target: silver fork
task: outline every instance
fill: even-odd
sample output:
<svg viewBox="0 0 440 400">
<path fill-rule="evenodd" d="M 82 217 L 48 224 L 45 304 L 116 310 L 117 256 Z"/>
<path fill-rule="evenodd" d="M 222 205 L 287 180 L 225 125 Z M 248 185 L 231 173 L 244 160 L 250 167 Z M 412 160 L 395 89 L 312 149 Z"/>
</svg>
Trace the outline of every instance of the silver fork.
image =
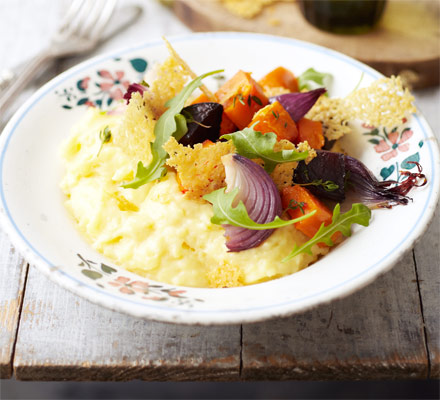
<svg viewBox="0 0 440 400">
<path fill-rule="evenodd" d="M 1 95 L 0 100 L 0 116 L 2 116 L 11 103 L 13 98 L 26 87 L 26 86 L 45 64 L 56 58 L 74 55 L 92 50 L 98 43 L 104 29 L 113 14 L 117 0 L 74 0 L 69 8 L 58 29 L 52 38 L 49 46 L 28 62 L 16 78 L 5 90 Z"/>
</svg>

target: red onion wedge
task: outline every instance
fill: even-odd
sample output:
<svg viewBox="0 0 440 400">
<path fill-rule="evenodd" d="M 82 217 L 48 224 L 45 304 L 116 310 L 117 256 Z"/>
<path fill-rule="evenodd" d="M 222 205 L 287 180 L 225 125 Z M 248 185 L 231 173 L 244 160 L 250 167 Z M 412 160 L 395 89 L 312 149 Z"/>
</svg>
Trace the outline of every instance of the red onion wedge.
<svg viewBox="0 0 440 400">
<path fill-rule="evenodd" d="M 407 176 L 402 182 L 390 181 L 378 181 L 372 172 L 360 161 L 352 157 L 339 153 L 335 153 L 323 150 L 317 150 L 317 155 L 307 166 L 303 161 L 299 162 L 294 174 L 294 180 L 295 184 L 309 185 L 308 188 L 315 196 L 329 199 L 334 201 L 341 202 L 345 199 L 345 192 L 352 188 L 357 194 L 359 200 L 373 208 L 381 207 L 390 208 L 397 205 L 406 205 L 412 199 L 406 195 L 413 188 L 425 185 L 427 180 L 419 163 L 410 162 L 417 166 L 418 172 L 401 171 L 401 175 Z M 336 188 L 330 190 L 323 185 L 315 185 L 320 182 L 332 182 Z"/>
<path fill-rule="evenodd" d="M 239 190 L 233 204 L 234 208 L 241 200 L 244 204 L 249 216 L 254 222 L 263 224 L 273 221 L 276 216 L 280 216 L 282 212 L 282 208 L 281 199 L 275 184 L 265 170 L 259 165 L 247 158 L 237 154 L 230 154 L 221 158 L 226 170 L 227 193 L 236 188 L 240 189 Z M 236 252 L 259 246 L 265 240 L 273 233 L 273 229 L 261 230 L 255 230 L 228 225 L 224 224 L 226 243 L 227 248 L 232 252 Z"/>
<path fill-rule="evenodd" d="M 319 88 L 314 90 L 303 92 L 290 93 L 274 96 L 269 98 L 269 103 L 273 103 L 278 100 L 283 107 L 290 115 L 292 119 L 296 122 L 303 118 L 316 102 L 321 95 L 326 92 L 326 88 Z"/>
</svg>

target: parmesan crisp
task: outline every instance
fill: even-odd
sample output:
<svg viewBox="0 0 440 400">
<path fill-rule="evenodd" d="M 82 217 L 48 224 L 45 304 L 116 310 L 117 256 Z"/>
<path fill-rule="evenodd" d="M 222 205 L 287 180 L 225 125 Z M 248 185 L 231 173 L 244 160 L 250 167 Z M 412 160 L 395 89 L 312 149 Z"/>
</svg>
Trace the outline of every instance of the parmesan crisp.
<svg viewBox="0 0 440 400">
<path fill-rule="evenodd" d="M 153 79 L 154 79 L 150 85 L 150 90 L 145 91 L 144 95 L 156 111 L 156 115 L 161 115 L 166 109 L 165 104 L 169 99 L 173 98 L 181 92 L 191 77 L 189 73 L 174 56 L 169 56 L 164 63 L 155 67 L 152 73 Z"/>
<path fill-rule="evenodd" d="M 147 165 L 151 160 L 150 142 L 154 141 L 154 128 L 156 121 L 153 110 L 149 103 L 143 99 L 140 93 L 132 93 L 131 99 L 122 117 L 118 128 L 112 134 L 112 139 L 116 145 L 122 148 L 130 158 L 132 165 L 132 169 L 135 169 L 137 162 L 141 161 Z"/>
<path fill-rule="evenodd" d="M 185 196 L 192 199 L 200 200 L 202 196 L 220 188 L 226 186 L 225 181 L 225 170 L 221 160 L 222 156 L 235 152 L 235 148 L 232 141 L 220 142 L 204 147 L 201 143 L 197 144 L 193 148 L 179 144 L 174 137 L 171 137 L 163 147 L 171 157 L 167 161 L 167 165 L 176 169 L 181 190 L 185 192 Z"/>
<path fill-rule="evenodd" d="M 344 100 L 344 104 L 349 113 L 350 119 L 357 119 L 370 125 L 391 128 L 396 125 L 400 125 L 407 114 L 417 112 L 413 104 L 414 98 L 410 93 L 408 89 L 403 88 L 400 77 L 391 76 L 391 78 L 382 78 L 375 81 L 367 87 L 359 89 L 347 96 Z"/>
<path fill-rule="evenodd" d="M 330 98 L 326 96 L 320 96 L 320 97 L 312 108 L 308 112 L 305 117 L 317 121 L 321 121 L 323 125 L 323 130 L 325 137 L 329 140 L 335 140 L 340 138 L 346 134 L 350 133 L 351 129 L 348 125 L 349 115 L 344 104 L 344 100 L 339 98 Z"/>
<path fill-rule="evenodd" d="M 400 77 L 393 76 L 390 78 L 382 78 L 375 81 L 367 87 L 356 90 L 344 98 L 329 98 L 322 95 L 306 115 L 307 118 L 322 122 L 323 126 L 324 134 L 328 140 L 335 140 L 351 132 L 351 128 L 348 124 L 349 121 L 358 120 L 373 126 L 382 126 L 390 128 L 401 124 L 403 120 L 408 114 L 416 112 L 416 108 L 413 104 L 414 98 L 407 89 L 403 88 Z"/>
</svg>

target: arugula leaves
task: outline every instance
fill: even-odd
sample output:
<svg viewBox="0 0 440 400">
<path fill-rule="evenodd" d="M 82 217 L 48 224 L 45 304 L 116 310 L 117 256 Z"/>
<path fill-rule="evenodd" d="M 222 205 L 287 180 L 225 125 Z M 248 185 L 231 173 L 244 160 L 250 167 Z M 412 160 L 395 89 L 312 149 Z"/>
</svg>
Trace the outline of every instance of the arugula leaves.
<svg viewBox="0 0 440 400">
<path fill-rule="evenodd" d="M 155 139 L 151 146 L 152 160 L 146 168 L 140 160 L 138 163 L 135 178 L 132 182 L 122 185 L 122 187 L 136 189 L 147 183 L 163 177 L 166 173 L 166 169 L 164 165 L 169 154 L 162 147 L 172 135 L 178 140 L 187 132 L 187 122 L 181 112 L 184 107 L 186 102 L 195 89 L 201 86 L 203 79 L 208 76 L 222 72 L 224 70 L 216 70 L 199 76 L 191 82 L 176 96 L 168 101 L 165 105 L 168 109 L 164 112 L 157 122 L 154 129 Z"/>
<path fill-rule="evenodd" d="M 333 78 L 331 74 L 327 73 L 323 73 L 319 72 L 312 68 L 310 68 L 305 71 L 298 77 L 299 89 L 301 91 L 304 89 L 311 90 L 316 89 L 322 87 L 329 87 Z"/>
<path fill-rule="evenodd" d="M 211 219 L 211 223 L 220 225 L 227 224 L 239 227 L 255 230 L 260 230 L 280 228 L 307 219 L 315 214 L 316 210 L 295 219 L 289 220 L 283 220 L 277 216 L 272 222 L 261 224 L 254 222 L 249 216 L 244 204 L 241 200 L 235 208 L 232 204 L 239 190 L 237 187 L 229 193 L 225 192 L 226 188 L 222 188 L 202 197 L 213 205 L 213 210 L 214 214 Z M 300 246 L 295 245 L 291 253 L 281 261 L 285 262 L 302 253 L 307 253 L 312 254 L 311 247 L 318 243 L 324 243 L 332 247 L 334 244 L 331 238 L 336 232 L 340 232 L 347 237 L 351 236 L 351 225 L 355 223 L 368 227 L 371 216 L 371 210 L 363 204 L 359 203 L 355 203 L 350 210 L 342 214 L 340 212 L 340 203 L 334 207 L 332 221 L 327 227 L 322 224 L 315 236 Z"/>
<path fill-rule="evenodd" d="M 211 222 L 218 225 L 227 224 L 239 227 L 255 230 L 273 229 L 287 226 L 308 218 L 315 214 L 316 210 L 299 218 L 290 220 L 283 220 L 277 216 L 273 221 L 264 224 L 260 224 L 253 221 L 249 216 L 244 204 L 241 200 L 235 208 L 232 204 L 239 190 L 238 187 L 228 193 L 224 192 L 226 188 L 222 188 L 203 196 L 203 198 L 213 204 L 213 208 L 214 216 L 211 218 Z"/>
<path fill-rule="evenodd" d="M 311 250 L 312 246 L 318 243 L 324 243 L 331 247 L 334 244 L 331 238 L 336 232 L 340 232 L 346 237 L 351 236 L 351 224 L 356 223 L 368 227 L 371 216 L 371 210 L 366 206 L 360 203 L 355 203 L 349 211 L 343 214 L 340 214 L 340 204 L 336 205 L 333 212 L 332 222 L 327 227 L 322 224 L 315 236 L 299 247 L 296 245 L 290 254 L 281 261 L 285 262 L 289 260 L 301 253 L 307 253 L 312 254 Z"/>
<path fill-rule="evenodd" d="M 221 136 L 222 139 L 232 139 L 238 153 L 239 154 L 250 159 L 261 158 L 264 162 L 264 168 L 266 172 L 270 174 L 273 171 L 277 164 L 282 163 L 304 160 L 308 157 L 308 152 L 299 152 L 295 150 L 283 150 L 276 153 L 273 149 L 277 140 L 276 134 L 271 132 L 263 134 L 254 130 L 252 125 L 250 128 L 244 128 L 243 130 Z"/>
</svg>

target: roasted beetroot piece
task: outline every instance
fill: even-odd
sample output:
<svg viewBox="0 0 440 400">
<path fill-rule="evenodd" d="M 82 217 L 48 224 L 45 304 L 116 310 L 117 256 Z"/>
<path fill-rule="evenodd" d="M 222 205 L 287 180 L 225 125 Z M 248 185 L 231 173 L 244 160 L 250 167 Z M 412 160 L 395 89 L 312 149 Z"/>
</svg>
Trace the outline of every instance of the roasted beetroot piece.
<svg viewBox="0 0 440 400">
<path fill-rule="evenodd" d="M 345 184 L 346 180 L 345 159 L 343 154 L 317 150 L 317 156 L 313 160 L 306 165 L 304 161 L 300 161 L 294 173 L 294 182 L 300 184 L 304 184 L 315 196 L 341 202 L 345 199 Z"/>
<path fill-rule="evenodd" d="M 406 205 L 412 199 L 405 195 L 413 188 L 422 186 L 426 184 L 426 178 L 422 173 L 422 167 L 416 162 L 418 172 L 414 173 L 406 171 L 400 173 L 408 178 L 400 182 L 392 181 L 378 181 L 372 172 L 360 161 L 352 157 L 323 150 L 317 150 L 317 156 L 307 166 L 302 160 L 294 172 L 294 182 L 308 187 L 310 191 L 318 197 L 325 198 L 339 202 L 344 201 L 346 190 L 353 190 L 363 203 L 368 204 L 372 207 L 383 207 L 390 208 L 396 205 Z"/>
<path fill-rule="evenodd" d="M 210 140 L 214 142 L 218 140 L 220 133 L 220 127 L 223 111 L 223 106 L 220 104 L 212 102 L 207 102 L 203 103 L 197 103 L 183 108 L 182 113 L 187 121 L 188 131 L 178 142 L 186 146 L 192 146 L 197 143 L 202 143 L 206 140 Z"/>
</svg>

